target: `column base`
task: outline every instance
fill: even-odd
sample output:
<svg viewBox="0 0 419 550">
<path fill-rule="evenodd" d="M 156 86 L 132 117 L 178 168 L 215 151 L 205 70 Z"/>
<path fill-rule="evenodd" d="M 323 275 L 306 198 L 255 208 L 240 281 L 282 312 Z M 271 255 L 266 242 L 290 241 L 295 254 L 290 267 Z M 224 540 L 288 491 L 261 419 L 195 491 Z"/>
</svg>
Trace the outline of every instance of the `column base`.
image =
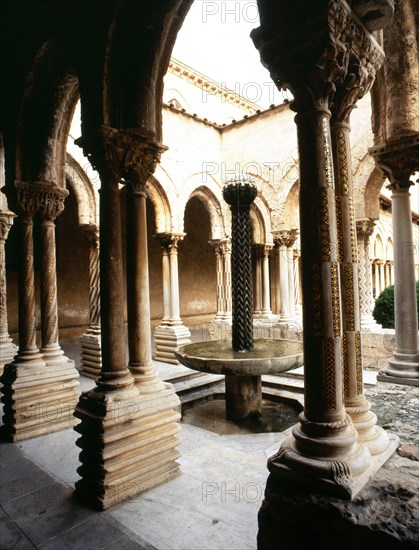
<svg viewBox="0 0 419 550">
<path fill-rule="evenodd" d="M 191 334 L 188 328 L 182 324 L 178 325 L 170 326 L 160 326 L 156 328 L 154 332 L 155 350 L 155 354 L 154 358 L 155 360 L 178 365 L 179 363 L 174 355 L 174 351 L 180 347 L 191 342 Z"/>
<path fill-rule="evenodd" d="M 95 389 L 82 395 L 76 408 L 75 416 L 82 421 L 75 429 L 81 435 L 76 444 L 81 448 L 80 459 L 82 465 L 77 469 L 82 479 L 76 483 L 76 496 L 80 499 L 96 509 L 103 510 L 176 477 L 180 472 L 180 468 L 176 460 L 181 454 L 175 449 L 180 443 L 176 436 L 180 429 L 178 423 L 181 415 L 173 410 L 179 402 L 173 388 L 168 388 L 158 393 L 145 395 L 140 395 L 138 388 L 133 384 L 117 391 L 105 392 Z"/>
<path fill-rule="evenodd" d="M 370 332 L 381 331 L 382 329 L 382 325 L 378 324 L 372 316 L 361 316 L 360 325 L 361 331 Z"/>
<path fill-rule="evenodd" d="M 271 312 L 262 312 L 257 318 L 258 320 L 263 321 L 268 321 L 273 322 L 271 321 L 276 321 L 278 317 L 274 314 Z"/>
<path fill-rule="evenodd" d="M 389 433 L 390 443 L 386 451 L 372 458 L 366 447 L 359 445 L 356 453 L 349 456 L 336 459 L 319 459 L 302 455 L 294 450 L 293 436 L 284 441 L 278 453 L 268 460 L 268 467 L 269 471 L 283 478 L 294 481 L 297 485 L 307 486 L 314 491 L 318 490 L 327 494 L 348 500 L 353 500 L 356 496 L 383 464 L 389 459 L 399 446 L 399 437 Z"/>
<path fill-rule="evenodd" d="M 13 342 L 11 338 L 3 338 L 0 344 L 0 377 L 3 373 L 4 367 L 7 364 L 12 362 L 15 355 L 16 355 L 18 348 Z"/>
<path fill-rule="evenodd" d="M 5 440 L 14 442 L 65 429 L 73 426 L 76 422 L 73 413 L 78 397 L 78 372 L 75 368 L 74 362 L 67 359 L 53 368 L 47 366 L 43 360 L 25 361 L 19 362 L 19 355 L 18 360 L 5 366 L 3 377 L 2 399 L 4 406 L 2 436 Z"/>
<path fill-rule="evenodd" d="M 390 443 L 389 435 L 384 429 L 377 425 L 377 417 L 370 409 L 370 403 L 363 398 L 358 405 L 356 404 L 351 405 L 345 402 L 345 408 L 352 420 L 354 426 L 358 434 L 358 442 L 366 447 L 373 457 L 382 453 L 385 453 Z"/>
<path fill-rule="evenodd" d="M 81 351 L 81 362 L 80 371 L 83 376 L 96 380 L 100 373 L 102 367 L 101 350 L 101 337 L 100 330 L 98 333 L 94 332 L 90 333 L 89 330 L 80 337 Z"/>
<path fill-rule="evenodd" d="M 377 377 L 377 380 L 385 382 L 410 385 L 419 386 L 419 354 L 408 354 L 397 352 L 395 352 L 393 358 L 388 360 L 389 365 L 381 371 Z"/>
</svg>

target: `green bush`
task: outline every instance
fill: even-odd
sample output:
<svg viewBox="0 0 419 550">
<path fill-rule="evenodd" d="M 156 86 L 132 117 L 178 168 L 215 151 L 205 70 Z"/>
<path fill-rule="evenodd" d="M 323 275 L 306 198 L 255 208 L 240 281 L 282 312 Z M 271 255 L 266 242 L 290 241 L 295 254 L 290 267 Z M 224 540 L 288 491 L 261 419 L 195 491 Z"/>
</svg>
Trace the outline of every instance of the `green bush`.
<svg viewBox="0 0 419 550">
<path fill-rule="evenodd" d="M 378 297 L 375 302 L 375 306 L 373 312 L 373 316 L 377 323 L 381 324 L 383 328 L 395 328 L 394 313 L 394 285 L 386 288 Z M 418 309 L 418 320 L 419 318 L 419 280 L 416 283 L 416 289 Z"/>
</svg>

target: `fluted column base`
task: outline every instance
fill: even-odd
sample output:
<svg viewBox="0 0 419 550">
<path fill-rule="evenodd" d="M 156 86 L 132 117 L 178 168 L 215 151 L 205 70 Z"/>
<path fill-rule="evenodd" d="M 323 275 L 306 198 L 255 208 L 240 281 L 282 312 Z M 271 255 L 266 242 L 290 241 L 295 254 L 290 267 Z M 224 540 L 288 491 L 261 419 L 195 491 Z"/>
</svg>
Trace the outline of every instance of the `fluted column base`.
<svg viewBox="0 0 419 550">
<path fill-rule="evenodd" d="M 4 423 L 2 435 L 8 441 L 18 441 L 61 430 L 74 426 L 76 421 L 73 414 L 78 398 L 78 372 L 75 368 L 73 361 L 68 360 L 49 368 L 38 353 L 39 358 L 34 357 L 33 361 L 27 361 L 19 362 L 19 355 L 16 361 L 5 366 L 3 377 L 2 399 L 4 406 Z"/>
<path fill-rule="evenodd" d="M 81 364 L 80 371 L 83 376 L 96 380 L 100 373 L 102 367 L 101 344 L 101 336 L 100 329 L 94 329 L 90 328 L 80 337 L 81 351 Z"/>
<path fill-rule="evenodd" d="M 191 343 L 191 334 L 188 328 L 184 324 L 169 326 L 160 326 L 156 328 L 154 332 L 155 352 L 154 358 L 155 360 L 173 364 L 180 364 L 175 357 L 174 352 L 181 346 Z"/>
<path fill-rule="evenodd" d="M 378 469 L 382 466 L 398 447 L 399 441 L 397 436 L 390 435 L 390 443 L 385 452 L 372 457 L 366 446 L 358 443 L 358 435 L 348 417 L 344 420 L 333 423 L 316 424 L 307 421 L 301 413 L 300 420 L 306 424 L 304 432 L 301 423 L 294 426 L 291 436 L 283 442 L 278 452 L 268 459 L 268 469 L 274 474 L 306 486 L 313 487 L 332 495 L 351 500 L 356 496 Z"/>
<path fill-rule="evenodd" d="M 378 381 L 400 384 L 419 386 L 419 353 L 410 354 L 394 352 L 393 358 L 388 360 L 389 365 L 382 370 L 377 377 Z"/>
<path fill-rule="evenodd" d="M 180 454 L 176 449 L 180 442 L 176 436 L 180 429 L 178 423 L 181 415 L 173 410 L 180 401 L 172 388 L 155 394 L 141 395 L 137 387 L 133 384 L 117 391 L 105 392 L 95 389 L 81 395 L 74 415 L 82 421 L 75 429 L 81 435 L 76 444 L 81 448 L 80 459 L 82 465 L 77 469 L 82 479 L 76 483 L 76 496 L 82 501 L 99 510 L 106 509 L 136 495 L 172 479 L 180 474 L 180 468 L 176 460 Z"/>
</svg>

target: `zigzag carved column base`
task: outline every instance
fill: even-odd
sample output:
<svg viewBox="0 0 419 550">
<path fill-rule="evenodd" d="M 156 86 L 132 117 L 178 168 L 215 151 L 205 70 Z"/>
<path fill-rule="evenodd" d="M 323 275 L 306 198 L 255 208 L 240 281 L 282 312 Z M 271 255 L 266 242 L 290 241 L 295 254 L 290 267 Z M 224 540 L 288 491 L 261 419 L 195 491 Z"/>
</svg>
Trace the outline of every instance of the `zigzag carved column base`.
<svg viewBox="0 0 419 550">
<path fill-rule="evenodd" d="M 83 376 L 96 380 L 100 373 L 102 366 L 101 343 L 101 336 L 100 329 L 95 329 L 89 328 L 87 332 L 80 337 L 81 351 L 81 362 L 80 371 Z"/>
<path fill-rule="evenodd" d="M 191 343 L 191 334 L 189 330 L 185 325 L 181 324 L 182 325 L 168 326 L 160 326 L 156 328 L 154 332 L 155 352 L 154 358 L 156 361 L 160 361 L 177 365 L 179 363 L 175 357 L 174 352 L 184 345 Z"/>
<path fill-rule="evenodd" d="M 81 435 L 76 444 L 81 448 L 80 459 L 82 465 L 77 469 L 82 479 L 76 483 L 76 497 L 97 509 L 102 510 L 172 479 L 180 474 L 180 468 L 176 460 L 181 454 L 175 449 L 180 443 L 176 436 L 180 429 L 178 423 L 181 415 L 173 409 L 179 408 L 180 402 L 172 386 L 154 394 L 140 395 L 137 387 L 133 385 L 123 389 L 109 393 L 95 389 L 82 395 L 76 408 L 75 415 L 82 422 L 74 428 Z"/>
<path fill-rule="evenodd" d="M 389 433 L 389 443 L 385 451 L 372 457 L 366 446 L 357 442 L 358 436 L 356 431 L 347 416 L 347 420 L 336 423 L 335 437 L 330 438 L 330 426 L 324 426 L 324 433 L 319 432 L 319 425 L 312 427 L 316 429 L 316 437 L 307 437 L 302 430 L 300 424 L 293 426 L 292 436 L 283 442 L 278 452 L 268 459 L 268 469 L 273 473 L 287 479 L 318 489 L 331 495 L 346 499 L 353 499 L 377 471 L 396 450 L 400 442 L 397 436 Z M 299 418 L 304 423 L 308 423 L 302 413 Z M 352 439 L 352 445 L 347 445 Z"/>
<path fill-rule="evenodd" d="M 42 362 L 39 366 L 15 363 L 6 365 L 2 379 L 2 399 L 4 407 L 2 438 L 8 441 L 18 441 L 61 430 L 74 426 L 76 422 L 73 414 L 78 398 L 78 374 L 73 361 L 67 361 L 53 367 L 48 367 Z"/>
</svg>

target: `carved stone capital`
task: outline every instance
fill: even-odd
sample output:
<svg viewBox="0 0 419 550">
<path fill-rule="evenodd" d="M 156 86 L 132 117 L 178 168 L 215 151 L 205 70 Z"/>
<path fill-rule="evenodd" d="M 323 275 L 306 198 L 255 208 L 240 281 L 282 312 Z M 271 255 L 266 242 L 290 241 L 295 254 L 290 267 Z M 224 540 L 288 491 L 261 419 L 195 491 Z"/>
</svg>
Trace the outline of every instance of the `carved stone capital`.
<svg viewBox="0 0 419 550">
<path fill-rule="evenodd" d="M 94 224 L 90 224 L 83 227 L 82 229 L 88 241 L 89 247 L 91 249 L 98 249 L 99 247 L 99 230 L 98 226 Z"/>
<path fill-rule="evenodd" d="M 155 238 L 159 240 L 162 250 L 172 251 L 177 251 L 178 245 L 183 239 L 186 235 L 186 233 L 160 233 L 153 236 Z"/>
<path fill-rule="evenodd" d="M 61 214 L 64 209 L 64 201 L 68 194 L 68 190 L 59 188 L 52 183 L 44 182 L 15 182 L 15 186 L 17 193 L 18 209 L 26 216 L 33 217 L 36 213 L 45 219 L 51 221 Z"/>
<path fill-rule="evenodd" d="M 6 241 L 7 238 L 11 227 L 13 223 L 13 218 L 17 217 L 16 216 L 15 214 L 9 211 L 0 211 L 0 241 Z"/>
<path fill-rule="evenodd" d="M 400 189 L 408 189 L 413 183 L 410 179 L 411 175 L 419 170 L 419 133 L 401 137 L 398 139 L 392 139 L 383 144 L 368 149 L 373 157 L 378 168 L 384 177 L 391 181 L 388 187 L 394 191 Z"/>
<path fill-rule="evenodd" d="M 268 69 L 278 88 L 289 88 L 294 96 L 293 109 L 298 112 L 314 109 L 328 109 L 336 88 L 342 85 L 346 77 L 350 58 L 354 57 L 358 62 L 360 74 L 369 73 L 372 67 L 379 66 L 383 58 L 382 50 L 346 2 L 339 0 L 320 0 L 309 3 L 304 0 L 297 0 L 291 4 L 285 0 L 278 0 L 270 12 L 275 14 L 265 18 L 261 12 L 261 26 L 251 32 L 251 36 L 261 55 L 262 62 Z M 350 80 L 347 85 L 352 88 Z"/>
<path fill-rule="evenodd" d="M 274 242 L 280 247 L 291 248 L 295 243 L 297 239 L 298 235 L 298 229 L 292 229 L 290 230 L 282 230 L 273 233 L 274 238 Z"/>
<path fill-rule="evenodd" d="M 368 240 L 369 238 L 372 234 L 374 230 L 375 224 L 375 222 L 368 218 L 366 218 L 362 219 L 356 220 L 356 229 L 358 238 L 362 240 Z"/>
<path fill-rule="evenodd" d="M 119 130 L 106 126 L 101 126 L 98 132 L 90 136 L 80 138 L 75 142 L 83 148 L 83 152 L 89 159 L 94 169 L 98 170 L 99 174 L 110 183 L 116 184 L 123 178 L 128 181 L 135 191 L 136 187 L 140 185 L 139 192 L 145 192 L 140 188 L 146 184 L 148 178 L 153 174 L 157 164 L 160 160 L 162 154 L 168 148 L 158 143 L 151 137 L 134 130 Z"/>
<path fill-rule="evenodd" d="M 214 247 L 215 251 L 215 254 L 223 257 L 228 254 L 231 254 L 231 240 L 229 239 L 219 239 L 221 240 L 217 240 L 209 241 L 209 243 Z"/>
</svg>

